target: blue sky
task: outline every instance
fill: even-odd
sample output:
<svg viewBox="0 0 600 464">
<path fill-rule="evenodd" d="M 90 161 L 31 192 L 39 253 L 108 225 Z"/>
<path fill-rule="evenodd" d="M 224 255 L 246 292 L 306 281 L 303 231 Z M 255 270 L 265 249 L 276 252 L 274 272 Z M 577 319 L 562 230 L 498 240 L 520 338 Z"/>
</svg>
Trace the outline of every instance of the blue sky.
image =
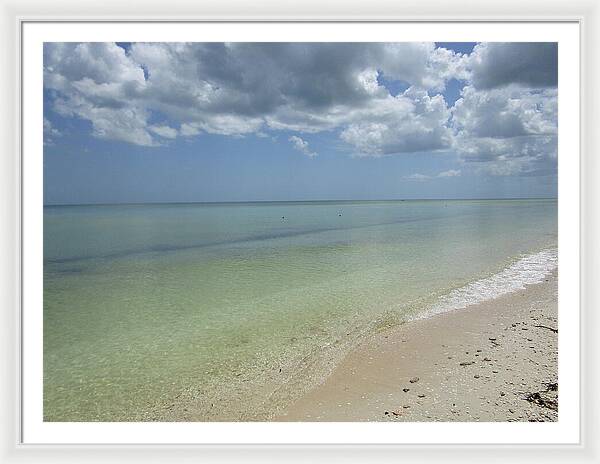
<svg viewBox="0 0 600 464">
<path fill-rule="evenodd" d="M 477 44 L 473 43 L 399 44 L 63 44 L 54 43 L 44 45 L 44 199 L 46 204 L 95 203 L 349 199 L 556 197 L 556 44 Z"/>
</svg>

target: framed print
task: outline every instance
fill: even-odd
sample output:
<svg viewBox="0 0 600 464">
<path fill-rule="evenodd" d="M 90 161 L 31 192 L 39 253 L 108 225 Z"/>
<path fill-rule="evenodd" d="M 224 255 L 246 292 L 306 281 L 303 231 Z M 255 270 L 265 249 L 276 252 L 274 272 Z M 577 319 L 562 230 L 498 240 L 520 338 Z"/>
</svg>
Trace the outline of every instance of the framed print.
<svg viewBox="0 0 600 464">
<path fill-rule="evenodd" d="M 585 283 L 589 272 L 584 255 L 587 207 L 582 132 L 590 123 L 585 115 L 585 26 L 580 17 L 471 19 L 358 17 L 245 17 L 207 14 L 201 18 L 18 18 L 17 160 L 18 280 L 11 338 L 17 365 L 13 371 L 16 447 L 10 455 L 63 446 L 129 447 L 200 452 L 210 446 L 290 445 L 397 446 L 414 458 L 416 446 L 435 457 L 430 446 L 518 446 L 586 450 L 583 404 L 589 404 L 582 346 L 587 322 Z"/>
</svg>

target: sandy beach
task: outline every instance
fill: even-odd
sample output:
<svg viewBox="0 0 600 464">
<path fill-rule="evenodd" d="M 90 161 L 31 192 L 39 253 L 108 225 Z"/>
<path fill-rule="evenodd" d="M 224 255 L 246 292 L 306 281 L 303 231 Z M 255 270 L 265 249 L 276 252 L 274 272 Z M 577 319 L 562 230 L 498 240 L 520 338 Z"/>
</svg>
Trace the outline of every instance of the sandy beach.
<svg viewBox="0 0 600 464">
<path fill-rule="evenodd" d="M 558 45 L 554 42 L 341 41 L 324 37 L 322 42 L 62 42 L 43 42 L 43 127 L 37 125 L 43 142 L 43 195 L 36 195 L 35 229 L 36 287 L 34 336 L 44 345 L 36 352 L 44 422 L 176 422 L 556 420 L 558 414 L 556 277 L 551 274 L 558 267 Z"/>
<path fill-rule="evenodd" d="M 345 358 L 325 381 L 285 409 L 275 420 L 286 421 L 556 421 L 558 417 L 557 336 L 557 271 L 542 282 L 492 300 L 462 309 L 407 323 L 397 328 L 382 332 L 362 343 Z"/>
</svg>

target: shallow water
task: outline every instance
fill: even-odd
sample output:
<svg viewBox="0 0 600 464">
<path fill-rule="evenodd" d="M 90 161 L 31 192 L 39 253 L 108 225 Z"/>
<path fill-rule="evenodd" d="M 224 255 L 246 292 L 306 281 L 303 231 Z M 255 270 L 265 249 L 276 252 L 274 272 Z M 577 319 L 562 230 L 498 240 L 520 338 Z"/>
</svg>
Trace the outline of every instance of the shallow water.
<svg viewBox="0 0 600 464">
<path fill-rule="evenodd" d="M 469 298 L 488 298 L 536 279 L 556 263 L 557 205 L 555 200 L 490 200 L 482 201 L 406 201 L 70 206 L 44 208 L 44 418 L 53 421 L 182 420 L 263 420 L 327 372 L 341 355 L 363 336 L 372 331 L 435 312 L 457 308 L 470 302 Z"/>
</svg>

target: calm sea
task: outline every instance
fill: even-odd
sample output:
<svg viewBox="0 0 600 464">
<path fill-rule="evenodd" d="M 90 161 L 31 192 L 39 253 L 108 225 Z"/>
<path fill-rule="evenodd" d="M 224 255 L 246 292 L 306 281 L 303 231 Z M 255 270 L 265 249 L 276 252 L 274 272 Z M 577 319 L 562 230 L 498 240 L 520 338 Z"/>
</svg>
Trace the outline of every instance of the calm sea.
<svg viewBox="0 0 600 464">
<path fill-rule="evenodd" d="M 557 204 L 555 200 L 489 200 L 481 201 L 401 201 L 62 206 L 44 208 L 44 418 L 49 421 L 210 420 L 263 420 L 326 376 L 338 360 L 362 338 L 376 331 L 437 312 L 455 309 L 536 282 L 556 266 Z"/>
</svg>

